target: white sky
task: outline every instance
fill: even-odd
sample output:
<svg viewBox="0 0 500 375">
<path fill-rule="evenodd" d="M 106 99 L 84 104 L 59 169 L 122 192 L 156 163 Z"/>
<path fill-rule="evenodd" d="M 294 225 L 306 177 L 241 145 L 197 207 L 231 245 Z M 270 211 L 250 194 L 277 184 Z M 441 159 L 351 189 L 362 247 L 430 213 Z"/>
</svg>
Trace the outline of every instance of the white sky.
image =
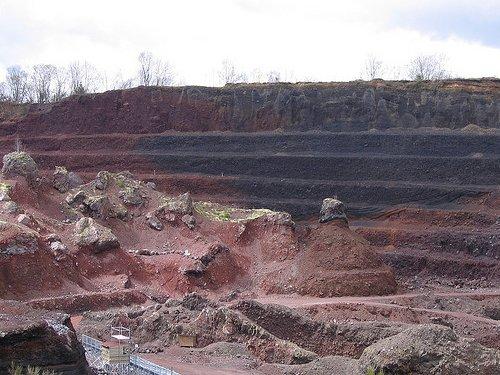
<svg viewBox="0 0 500 375">
<path fill-rule="evenodd" d="M 0 0 L 0 80 L 4 75 L 6 67 L 14 64 L 29 65 L 37 63 L 64 65 L 76 60 L 86 60 L 112 75 L 119 72 L 125 77 L 135 75 L 137 56 L 144 49 L 171 62 L 180 81 L 186 84 L 214 85 L 218 83 L 216 73 L 223 59 L 232 60 L 240 69 L 249 72 L 257 68 L 263 71 L 277 70 L 292 78 L 327 81 L 356 79 L 360 77 L 364 61 L 369 54 L 376 56 L 388 66 L 403 66 L 414 56 L 420 54 L 444 54 L 447 58 L 447 67 L 456 76 L 467 77 L 500 76 L 500 0 L 342 0 L 166 0 L 162 1 L 92 0 L 79 1 L 63 0 Z"/>
</svg>

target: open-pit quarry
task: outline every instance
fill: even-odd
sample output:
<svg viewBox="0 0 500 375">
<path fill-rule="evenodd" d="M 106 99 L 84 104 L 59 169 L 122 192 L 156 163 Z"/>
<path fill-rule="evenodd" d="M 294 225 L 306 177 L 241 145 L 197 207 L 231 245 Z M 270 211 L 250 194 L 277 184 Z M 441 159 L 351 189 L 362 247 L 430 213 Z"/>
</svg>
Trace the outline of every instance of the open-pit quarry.
<svg viewBox="0 0 500 375">
<path fill-rule="evenodd" d="M 403 82 L 375 80 L 371 82 L 227 85 L 221 88 L 195 87 L 143 87 L 70 97 L 49 105 L 0 103 L 0 150 L 4 158 L 0 186 L 0 374 L 10 374 L 15 366 L 32 366 L 62 374 L 120 373 L 148 373 L 211 375 L 236 374 L 278 375 L 321 374 L 461 374 L 500 375 L 500 79 Z M 109 355 L 119 345 L 128 364 L 109 365 Z M 111 327 L 125 329 L 122 341 L 112 339 Z"/>
</svg>

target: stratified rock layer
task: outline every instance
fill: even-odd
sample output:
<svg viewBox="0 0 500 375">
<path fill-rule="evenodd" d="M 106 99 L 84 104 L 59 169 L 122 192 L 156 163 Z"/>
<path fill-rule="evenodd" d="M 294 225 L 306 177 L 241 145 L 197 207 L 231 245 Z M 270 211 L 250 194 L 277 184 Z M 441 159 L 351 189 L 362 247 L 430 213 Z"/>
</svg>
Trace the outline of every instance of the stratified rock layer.
<svg viewBox="0 0 500 375">
<path fill-rule="evenodd" d="M 83 348 L 79 342 L 68 315 L 64 314 L 35 310 L 21 303 L 10 301 L 0 301 L 1 314 L 0 315 L 0 373 L 6 373 L 12 362 L 23 367 L 32 366 L 54 371 L 63 375 L 82 374 L 87 374 L 87 365 Z"/>
</svg>

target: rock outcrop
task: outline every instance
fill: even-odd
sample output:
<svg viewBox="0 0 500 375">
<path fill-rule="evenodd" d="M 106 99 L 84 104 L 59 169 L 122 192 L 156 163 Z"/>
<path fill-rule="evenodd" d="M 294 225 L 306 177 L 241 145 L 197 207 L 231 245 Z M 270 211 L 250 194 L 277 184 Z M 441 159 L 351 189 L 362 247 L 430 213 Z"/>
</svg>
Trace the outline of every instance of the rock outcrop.
<svg viewBox="0 0 500 375">
<path fill-rule="evenodd" d="M 177 197 L 169 198 L 164 199 L 164 200 L 160 206 L 157 211 L 160 214 L 165 214 L 172 213 L 181 215 L 191 215 L 193 211 L 193 202 L 191 196 L 189 192 L 182 194 Z"/>
<path fill-rule="evenodd" d="M 30 229 L 20 225 L 4 221 L 0 221 L 0 255 L 9 255 L 32 254 L 38 249 L 38 234 Z"/>
<path fill-rule="evenodd" d="M 127 209 L 119 203 L 111 201 L 107 195 L 98 194 L 94 195 L 92 191 L 84 190 L 78 190 L 70 193 L 66 198 L 66 203 L 72 208 L 85 215 L 88 215 L 94 218 L 106 219 L 114 217 L 122 219 L 126 218 L 127 213 Z"/>
<path fill-rule="evenodd" d="M 346 214 L 346 208 L 343 202 L 342 202 L 336 198 L 325 198 L 322 203 L 322 206 L 320 212 L 320 217 L 319 222 L 324 223 L 332 221 L 336 221 L 346 225 L 348 225 L 348 222 Z"/>
<path fill-rule="evenodd" d="M 32 111 L 18 122 L 17 132 L 31 136 L 34 131 L 43 135 L 68 133 L 90 134 L 101 133 L 137 133 L 138 123 L 142 133 L 160 133 L 168 130 L 189 131 L 260 131 L 281 128 L 288 130 L 303 130 L 316 129 L 346 131 L 367 130 L 371 128 L 385 129 L 392 127 L 427 127 L 462 128 L 471 123 L 484 127 L 499 128 L 498 90 L 500 83 L 498 79 L 470 80 L 417 81 L 419 82 L 374 80 L 370 82 L 357 81 L 353 82 L 322 83 L 230 84 L 220 88 L 202 87 L 140 87 L 129 90 L 116 90 L 103 93 L 69 98 L 62 103 L 39 111 Z M 96 126 L 96 118 L 107 118 L 100 126 Z"/>
<path fill-rule="evenodd" d="M 12 190 L 12 186 L 10 184 L 1 182 L 3 183 L 0 183 L 0 202 L 7 202 L 11 201 L 11 199 L 10 195 Z"/>
<path fill-rule="evenodd" d="M 39 176 L 38 166 L 33 159 L 28 153 L 20 151 L 22 152 L 14 152 L 4 155 L 3 160 L 2 174 L 6 178 L 18 176 L 25 177 L 31 187 L 36 186 L 38 182 Z"/>
<path fill-rule="evenodd" d="M 32 366 L 55 372 L 62 375 L 86 374 L 88 367 L 85 357 L 83 348 L 78 339 L 70 320 L 70 315 L 48 312 L 33 309 L 21 303 L 10 301 L 0 301 L 1 312 L 0 317 L 0 373 L 6 374 L 12 363 L 24 367 Z"/>
<path fill-rule="evenodd" d="M 99 312 L 84 314 L 84 319 L 80 325 L 82 331 L 97 334 L 96 327 L 102 327 L 102 322 L 113 324 L 126 320 L 129 324 L 137 327 L 134 332 L 135 342 L 144 343 L 154 340 L 160 339 L 160 346 L 176 344 L 178 334 L 192 334 L 197 336 L 197 346 L 202 347 L 220 341 L 236 342 L 245 344 L 249 351 L 261 360 L 267 362 L 293 364 L 307 363 L 317 358 L 316 354 L 299 347 L 291 341 L 280 339 L 236 311 L 208 300 L 195 294 L 187 294 L 182 301 L 171 299 L 164 304 L 145 308 L 139 307 L 134 312 L 116 311 L 112 314 Z M 152 346 L 149 350 L 154 351 L 158 350 L 158 346 Z"/>
<path fill-rule="evenodd" d="M 251 300 L 243 300 L 236 303 L 231 307 L 239 311 L 251 320 L 279 338 L 290 340 L 303 348 L 316 353 L 321 356 L 332 355 L 339 355 L 351 357 L 359 357 L 365 348 L 381 339 L 395 335 L 408 328 L 408 324 L 387 324 L 376 322 L 355 322 L 345 323 L 323 322 L 306 316 L 291 308 L 275 304 L 264 304 Z"/>
<path fill-rule="evenodd" d="M 61 193 L 65 193 L 72 189 L 77 187 L 83 184 L 83 182 L 79 176 L 75 172 L 70 172 L 64 167 L 60 166 L 56 166 L 52 181 L 53 187 Z"/>
<path fill-rule="evenodd" d="M 146 221 L 149 226 L 150 227 L 158 231 L 161 231 L 164 227 L 163 223 L 160 221 L 154 212 L 149 212 L 151 213 L 146 214 Z"/>
<path fill-rule="evenodd" d="M 360 359 L 360 367 L 364 372 L 371 368 L 377 371 L 382 370 L 385 375 L 396 375 L 413 374 L 417 375 L 448 374 L 491 375 L 500 374 L 500 351 L 486 348 L 473 341 L 458 337 L 451 328 L 438 325 L 418 325 L 411 327 L 396 335 L 381 340 L 365 349 Z"/>
<path fill-rule="evenodd" d="M 82 248 L 89 248 L 92 252 L 97 253 L 110 250 L 114 250 L 120 246 L 119 242 L 117 238 L 110 229 L 103 226 L 97 223 L 91 218 L 86 217 L 79 220 L 75 225 L 75 229 L 74 233 L 76 244 Z"/>
</svg>

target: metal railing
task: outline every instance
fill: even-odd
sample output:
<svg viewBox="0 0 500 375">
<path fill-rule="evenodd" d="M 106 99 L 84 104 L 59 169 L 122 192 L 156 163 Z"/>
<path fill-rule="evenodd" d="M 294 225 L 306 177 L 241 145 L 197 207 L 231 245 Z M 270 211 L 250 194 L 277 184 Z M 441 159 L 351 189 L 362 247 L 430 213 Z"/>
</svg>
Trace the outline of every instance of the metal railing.
<svg viewBox="0 0 500 375">
<path fill-rule="evenodd" d="M 156 364 L 140 357 L 136 355 L 130 355 L 130 364 L 133 368 L 135 367 L 143 371 L 144 374 L 161 375 L 180 375 L 180 374 L 172 370 Z"/>
<path fill-rule="evenodd" d="M 81 339 L 82 339 L 82 343 L 86 351 L 88 349 L 101 352 L 102 350 L 102 342 L 91 337 L 86 335 L 82 334 Z"/>
</svg>

